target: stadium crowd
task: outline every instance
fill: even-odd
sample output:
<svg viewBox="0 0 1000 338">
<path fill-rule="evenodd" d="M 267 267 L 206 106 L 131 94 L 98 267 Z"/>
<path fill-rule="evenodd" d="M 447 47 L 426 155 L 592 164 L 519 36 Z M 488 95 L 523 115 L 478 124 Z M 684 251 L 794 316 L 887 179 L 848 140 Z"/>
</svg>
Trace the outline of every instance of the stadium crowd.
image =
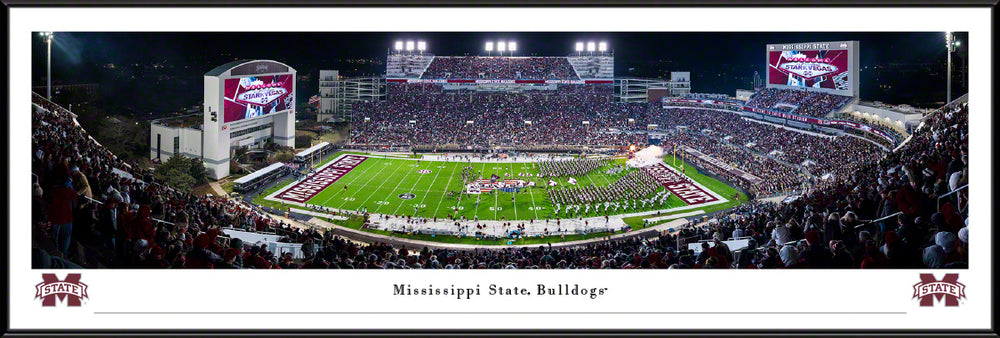
<svg viewBox="0 0 1000 338">
<path fill-rule="evenodd" d="M 640 103 L 617 103 L 612 101 L 611 88 L 607 86 L 562 86 L 552 91 L 529 91 L 525 93 L 467 93 L 443 92 L 438 88 L 415 92 L 404 85 L 390 84 L 387 91 L 387 101 L 360 103 L 355 106 L 351 143 L 356 146 L 379 145 L 395 146 L 424 145 L 458 145 L 486 149 L 492 146 L 535 145 L 600 145 L 645 144 L 645 135 L 626 132 L 638 127 L 648 106 Z"/>
<path fill-rule="evenodd" d="M 524 79 L 547 80 L 579 80 L 576 72 L 565 57 L 519 57 L 466 56 L 462 57 L 435 57 L 421 77 L 425 79 Z"/>
<path fill-rule="evenodd" d="M 758 194 L 769 194 L 800 188 L 803 179 L 797 166 L 804 165 L 809 172 L 819 176 L 827 174 L 838 175 L 849 173 L 856 163 L 872 160 L 883 154 L 877 147 L 864 141 L 850 137 L 827 138 L 751 121 L 730 114 L 702 108 L 667 108 L 641 103 L 616 103 L 611 101 L 610 86 L 562 86 L 550 93 L 447 93 L 438 85 L 402 85 L 390 84 L 388 101 L 358 104 L 355 116 L 357 127 L 352 130 L 352 142 L 356 145 L 375 144 L 393 146 L 424 144 L 471 146 L 484 150 L 492 146 L 585 144 L 609 146 L 632 144 L 643 147 L 647 140 L 644 134 L 634 132 L 638 126 L 654 123 L 667 130 L 683 126 L 699 135 L 669 135 L 664 141 L 671 143 L 685 143 L 761 178 L 762 182 L 752 184 L 744 182 L 744 188 Z M 724 147 L 725 142 L 745 151 L 733 151 L 731 147 Z M 804 99 L 811 97 L 805 94 L 794 94 Z M 698 134 L 707 129 L 709 135 Z M 851 152 L 837 151 L 850 148 Z"/>
<path fill-rule="evenodd" d="M 876 119 L 869 119 L 858 117 L 848 113 L 843 113 L 836 116 L 837 119 L 850 121 L 868 125 L 872 128 L 880 130 L 890 135 L 897 141 L 901 141 L 903 138 L 902 129 L 902 125 L 896 125 Z"/>
<path fill-rule="evenodd" d="M 172 191 L 156 183 L 150 172 L 133 163 L 125 163 L 90 138 L 66 110 L 33 97 L 40 106 L 32 111 L 32 236 L 34 268 L 114 267 L 119 268 L 228 268 L 467 269 L 696 268 L 963 268 L 968 266 L 968 200 L 961 194 L 944 195 L 968 185 L 968 104 L 953 104 L 933 113 L 904 146 L 882 158 L 863 157 L 852 159 L 856 166 L 783 203 L 749 203 L 736 208 L 718 222 L 650 239 L 631 238 L 605 241 L 572 248 L 547 246 L 466 251 L 439 249 L 411 250 L 385 243 L 361 245 L 332 235 L 306 231 L 295 237 L 302 241 L 305 259 L 295 260 L 289 255 L 279 257 L 259 246 L 221 238 L 219 228 L 232 226 L 251 230 L 284 229 L 288 226 L 236 201 Z M 721 145 L 703 134 L 683 133 L 678 143 L 704 146 L 703 152 L 722 157 Z M 750 248 L 735 252 L 722 242 L 729 237 L 751 237 Z M 698 253 L 679 244 L 708 239 Z M 765 170 L 749 169 L 756 174 L 767 175 Z"/>
<path fill-rule="evenodd" d="M 769 88 L 765 88 L 754 94 L 746 104 L 749 106 L 764 109 L 774 109 L 776 105 L 781 104 L 796 106 L 790 113 L 803 116 L 818 117 L 824 117 L 833 111 L 841 108 L 851 101 L 851 97 L 823 93 L 809 92 L 801 90 Z"/>
<path fill-rule="evenodd" d="M 743 205 L 720 217 L 720 222 L 701 229 L 684 231 L 679 236 L 696 240 L 717 237 L 752 237 L 754 244 L 747 252 L 747 259 L 735 263 L 738 268 L 962 268 L 968 267 L 968 226 L 967 199 L 958 194 L 941 197 L 968 184 L 968 108 L 965 103 L 945 107 L 928 120 L 927 126 L 916 132 L 909 143 L 881 160 L 862 162 L 857 169 L 844 176 L 836 177 L 804 194 L 781 203 L 752 203 Z"/>
<path fill-rule="evenodd" d="M 39 97 L 32 98 L 40 106 L 32 110 L 32 214 L 33 266 L 37 268 L 82 267 L 103 267 L 124 268 L 207 267 L 209 258 L 224 255 L 231 249 L 246 257 L 251 248 L 233 241 L 224 246 L 219 236 L 221 228 L 229 227 L 253 231 L 292 232 L 289 226 L 239 201 L 213 197 L 202 197 L 176 191 L 157 183 L 151 172 L 134 163 L 126 163 L 93 140 L 79 125 L 68 111 Z M 256 255 L 265 260 L 269 254 L 265 250 Z"/>
<path fill-rule="evenodd" d="M 720 170 L 715 173 L 725 176 L 730 181 L 756 196 L 760 196 L 793 190 L 800 187 L 803 181 L 803 176 L 796 168 L 738 146 L 727 144 L 721 140 L 698 133 L 691 132 L 687 133 L 679 133 L 670 139 L 679 145 L 696 149 L 709 156 L 722 161 L 736 168 L 741 169 L 755 176 L 761 180 L 755 182 L 749 181 Z M 685 160 L 705 168 L 711 168 L 714 166 L 692 156 L 686 156 L 682 151 Z"/>
<path fill-rule="evenodd" d="M 695 108 L 656 107 L 650 110 L 650 120 L 668 129 L 675 129 L 679 126 L 686 127 L 687 132 L 677 134 L 667 138 L 666 142 L 689 146 L 751 173 L 765 180 L 762 187 L 744 186 L 750 191 L 764 194 L 783 191 L 800 186 L 802 181 L 797 166 L 802 164 L 812 175 L 821 176 L 826 174 L 841 175 L 849 173 L 860 163 L 875 161 L 885 153 L 882 149 L 868 142 L 849 136 L 831 137 L 790 130 L 782 127 L 737 117 L 730 114 L 709 109 Z M 743 151 L 734 151 L 733 147 Z M 736 183 L 741 180 L 734 177 Z"/>
</svg>

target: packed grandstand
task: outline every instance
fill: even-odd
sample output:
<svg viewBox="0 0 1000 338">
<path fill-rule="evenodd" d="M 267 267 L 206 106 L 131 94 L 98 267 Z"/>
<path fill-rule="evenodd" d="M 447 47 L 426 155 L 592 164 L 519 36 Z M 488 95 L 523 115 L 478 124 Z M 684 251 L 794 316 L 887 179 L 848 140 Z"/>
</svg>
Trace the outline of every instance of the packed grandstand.
<svg viewBox="0 0 1000 338">
<path fill-rule="evenodd" d="M 429 146 L 435 149 L 482 150 L 498 146 L 528 146 L 535 149 L 572 145 L 596 148 L 626 145 L 646 146 L 649 138 L 644 131 L 650 123 L 668 131 L 683 127 L 691 132 L 672 133 L 662 142 L 671 145 L 692 147 L 744 169 L 765 180 L 758 182 L 748 182 L 736 179 L 746 190 L 756 194 L 769 194 L 793 190 L 803 185 L 803 166 L 818 177 L 828 173 L 837 176 L 849 174 L 859 162 L 876 160 L 885 151 L 870 140 L 852 137 L 831 137 L 795 131 L 703 107 L 666 107 L 652 103 L 614 103 L 610 86 L 586 85 L 559 86 L 555 91 L 528 91 L 521 93 L 456 93 L 443 90 L 440 84 L 390 84 L 386 101 L 361 103 L 356 106 L 354 126 L 351 132 L 351 147 L 361 148 Z"/>
<path fill-rule="evenodd" d="M 463 57 L 435 57 L 421 77 L 427 79 L 530 79 L 553 80 L 579 80 L 578 76 L 566 58 L 558 57 L 496 57 L 467 56 Z"/>
<path fill-rule="evenodd" d="M 619 154 L 650 145 L 655 131 L 657 143 L 703 169 L 715 165 L 684 151 L 693 150 L 749 174 L 713 170 L 749 194 L 753 200 L 713 216 L 714 221 L 646 236 L 629 236 L 574 245 L 479 249 L 472 251 L 442 247 L 430 248 L 368 238 L 359 243 L 322 229 L 306 229 L 241 199 L 194 195 L 162 186 L 147 169 L 118 159 L 83 131 L 71 112 L 37 95 L 33 95 L 32 182 L 33 267 L 37 268 L 98 267 L 117 268 L 530 269 L 742 268 L 962 268 L 968 263 L 968 201 L 955 193 L 968 183 L 968 105 L 956 101 L 928 114 L 920 128 L 905 137 L 897 130 L 891 142 L 864 134 L 836 135 L 773 124 L 734 113 L 729 105 L 616 102 L 610 85 L 573 84 L 509 91 L 449 90 L 437 83 L 389 83 L 385 101 L 362 102 L 355 105 L 347 149 L 446 149 L 450 151 L 493 152 L 500 148 L 515 150 L 608 149 Z M 511 79 L 580 80 L 578 74 L 565 58 L 436 57 L 421 73 L 420 79 Z M 745 106 L 819 118 L 830 117 L 850 101 L 849 97 L 797 90 L 768 88 L 758 91 Z M 224 229 L 275 234 L 283 241 L 301 244 L 301 256 L 277 253 L 270 247 L 224 237 Z M 645 197 L 658 187 L 646 174 L 633 170 L 618 183 L 592 192 L 598 196 L 616 196 L 637 191 Z M 749 239 L 747 247 L 731 251 L 725 241 L 736 238 Z M 574 170 L 553 164 L 543 170 L 554 176 Z M 555 193 L 553 197 L 567 204 L 580 194 Z M 766 201 L 754 197 L 795 196 L 781 201 Z M 701 243 L 703 250 L 690 250 L 689 243 Z M 599 165 L 584 163 L 585 171 Z"/>
</svg>

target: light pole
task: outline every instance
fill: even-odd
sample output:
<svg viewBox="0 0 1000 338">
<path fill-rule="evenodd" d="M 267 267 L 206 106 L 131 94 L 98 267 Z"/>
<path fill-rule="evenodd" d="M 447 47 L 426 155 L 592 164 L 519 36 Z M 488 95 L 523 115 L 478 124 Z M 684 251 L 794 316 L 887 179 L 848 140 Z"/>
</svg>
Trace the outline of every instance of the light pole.
<svg viewBox="0 0 1000 338">
<path fill-rule="evenodd" d="M 947 58 L 947 90 L 946 96 L 947 98 L 945 104 L 951 103 L 951 84 L 952 78 L 951 74 L 952 68 L 952 54 L 954 50 L 954 46 L 952 32 L 948 31 L 950 32 L 946 32 Z"/>
<path fill-rule="evenodd" d="M 51 100 L 51 45 L 53 38 L 53 32 L 43 32 L 39 34 L 46 38 L 47 48 L 47 99 Z M 950 57 L 949 62 L 950 64 Z"/>
</svg>

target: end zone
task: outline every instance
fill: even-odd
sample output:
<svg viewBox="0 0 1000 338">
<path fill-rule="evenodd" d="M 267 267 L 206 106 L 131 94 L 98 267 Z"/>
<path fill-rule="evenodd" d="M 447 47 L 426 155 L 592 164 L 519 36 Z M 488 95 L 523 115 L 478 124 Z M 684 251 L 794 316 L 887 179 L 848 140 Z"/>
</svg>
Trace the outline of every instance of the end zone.
<svg viewBox="0 0 1000 338">
<path fill-rule="evenodd" d="M 653 176 L 655 180 L 688 205 L 692 206 L 715 202 L 720 203 L 728 202 L 728 200 L 679 172 L 675 169 L 660 162 L 649 166 L 643 167 L 642 170 Z"/>
<path fill-rule="evenodd" d="M 314 174 L 301 181 L 296 182 L 278 190 L 265 198 L 267 200 L 304 206 L 305 202 L 309 200 L 337 181 L 365 161 L 369 157 L 349 154 L 344 154 L 324 165 Z"/>
</svg>

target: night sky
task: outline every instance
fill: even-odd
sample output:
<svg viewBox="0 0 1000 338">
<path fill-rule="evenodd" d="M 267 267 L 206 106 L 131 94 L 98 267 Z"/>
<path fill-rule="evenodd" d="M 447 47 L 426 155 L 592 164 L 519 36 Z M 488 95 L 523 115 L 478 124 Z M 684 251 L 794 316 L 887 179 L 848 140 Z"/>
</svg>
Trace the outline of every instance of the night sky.
<svg viewBox="0 0 1000 338">
<path fill-rule="evenodd" d="M 484 55 L 484 41 L 502 39 L 518 41 L 518 55 L 561 56 L 572 54 L 575 41 L 607 41 L 616 58 L 616 76 L 661 77 L 669 71 L 692 71 L 693 91 L 733 94 L 736 88 L 749 88 L 754 70 L 764 77 L 766 73 L 765 44 L 772 43 L 853 40 L 860 40 L 861 95 L 864 100 L 879 100 L 891 103 L 915 103 L 944 100 L 944 72 L 946 52 L 943 32 L 895 33 L 743 33 L 592 33 L 538 33 L 518 32 L 496 33 L 473 32 L 465 33 L 312 33 L 175 33 L 171 32 L 129 33 L 57 32 L 53 48 L 53 83 L 99 83 L 102 87 L 137 86 L 170 87 L 166 82 L 180 83 L 179 89 L 160 95 L 176 95 L 181 102 L 200 100 L 202 74 L 220 64 L 237 59 L 272 59 L 289 64 L 309 80 L 299 82 L 299 99 L 303 100 L 316 93 L 318 69 L 340 69 L 343 75 L 350 76 L 384 72 L 384 65 L 346 63 L 345 59 L 376 59 L 384 62 L 386 52 L 396 40 L 419 39 L 427 42 L 428 52 L 438 55 Z M 45 44 L 42 37 L 33 38 L 33 85 L 42 85 L 45 74 Z M 956 33 L 956 37 L 962 44 L 954 61 L 961 68 L 967 49 L 967 33 Z M 899 72 L 879 73 L 870 70 L 877 66 L 890 67 Z M 154 75 L 160 83 L 154 85 L 149 81 L 134 81 L 135 76 L 147 80 Z M 917 83 L 935 82 L 934 86 L 908 87 Z M 124 93 L 122 100 L 142 100 Z M 880 89 L 882 84 L 889 84 L 898 90 Z M 109 71 L 107 64 L 115 64 L 117 70 Z M 921 97 L 908 96 L 916 90 Z M 154 63 L 164 67 L 150 69 Z"/>
</svg>

